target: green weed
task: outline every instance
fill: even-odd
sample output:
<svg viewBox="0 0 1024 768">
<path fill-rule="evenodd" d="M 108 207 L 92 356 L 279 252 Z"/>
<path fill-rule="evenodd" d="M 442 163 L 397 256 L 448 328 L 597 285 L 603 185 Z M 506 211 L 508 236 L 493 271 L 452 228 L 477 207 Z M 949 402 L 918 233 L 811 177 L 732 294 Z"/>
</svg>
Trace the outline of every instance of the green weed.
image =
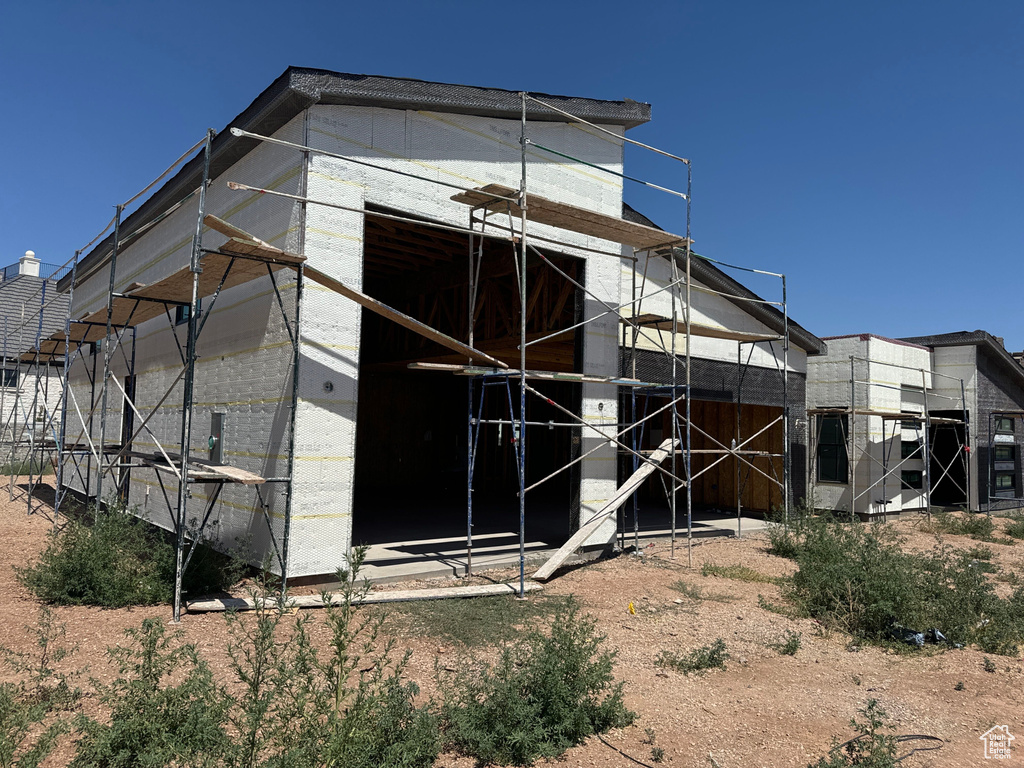
<svg viewBox="0 0 1024 768">
<path fill-rule="evenodd" d="M 393 604 L 388 607 L 388 619 L 402 629 L 468 647 L 476 647 L 510 642 L 523 631 L 524 626 L 549 621 L 560 610 L 565 608 L 567 599 L 559 596 L 535 595 L 525 602 L 510 595 L 457 600 L 417 601 Z"/>
<path fill-rule="evenodd" d="M 706 577 L 712 576 L 752 583 L 763 583 L 780 584 L 786 580 L 767 575 L 743 565 L 734 565 L 722 566 L 709 563 L 703 563 L 701 574 Z"/>
<path fill-rule="evenodd" d="M 803 614 L 856 637 L 883 642 L 899 637 L 903 627 L 940 629 L 951 643 L 976 643 L 987 653 L 1013 654 L 1024 637 L 1024 589 L 1018 589 L 1010 599 L 999 599 L 985 574 L 988 564 L 943 546 L 931 554 L 904 553 L 892 529 L 879 524 L 864 525 L 832 522 L 808 527 L 796 558 L 798 569 L 786 591 L 787 598 Z"/>
<path fill-rule="evenodd" d="M 982 541 L 993 541 L 995 526 L 991 516 L 985 514 L 964 512 L 965 513 L 937 512 L 932 515 L 931 527 L 935 532 L 942 533 L 967 536 Z"/>
<path fill-rule="evenodd" d="M 698 647 L 685 654 L 678 654 L 672 651 L 662 651 L 654 662 L 659 666 L 669 668 L 687 675 L 691 673 L 701 673 L 710 669 L 725 669 L 725 663 L 730 657 L 723 639 L 719 638 L 709 646 Z"/>
<path fill-rule="evenodd" d="M 1004 533 L 1009 536 L 1015 539 L 1024 539 L 1024 516 L 1019 513 L 1011 516 L 1010 520 L 1004 528 Z"/>
<path fill-rule="evenodd" d="M 782 640 L 767 643 L 768 647 L 776 651 L 781 655 L 786 655 L 791 656 L 795 655 L 801 646 L 801 633 L 799 633 L 787 630 Z"/>
<path fill-rule="evenodd" d="M 859 712 L 865 720 L 851 719 L 850 725 L 859 735 L 844 743 L 835 743 L 828 756 L 819 759 L 816 763 L 810 764 L 807 768 L 845 768 L 849 766 L 857 766 L 861 768 L 898 768 L 897 753 L 898 742 L 895 736 L 884 731 L 889 729 L 886 724 L 887 713 L 874 699 L 870 699 Z"/>
<path fill-rule="evenodd" d="M 669 586 L 670 588 L 682 594 L 689 599 L 696 601 L 708 601 L 725 603 L 732 602 L 737 598 L 735 596 L 724 593 L 713 592 L 705 589 L 699 585 L 689 583 L 682 580 L 678 580 Z"/>
</svg>

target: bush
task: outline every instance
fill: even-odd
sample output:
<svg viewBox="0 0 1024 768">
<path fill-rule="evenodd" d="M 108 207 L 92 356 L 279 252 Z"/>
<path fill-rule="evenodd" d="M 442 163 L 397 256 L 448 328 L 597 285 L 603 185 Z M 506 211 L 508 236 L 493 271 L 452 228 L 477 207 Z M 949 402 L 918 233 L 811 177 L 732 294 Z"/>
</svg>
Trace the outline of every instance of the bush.
<svg viewBox="0 0 1024 768">
<path fill-rule="evenodd" d="M 35 768 L 53 752 L 60 737 L 69 730 L 70 725 L 64 714 L 75 708 L 82 695 L 71 676 L 54 668 L 76 651 L 76 646 L 65 644 L 66 626 L 57 620 L 49 608 L 42 606 L 36 625 L 25 625 L 30 634 L 34 636 L 36 650 L 28 653 L 0 647 L 5 664 L 21 679 L 0 684 L 0 765 L 4 768 Z"/>
<path fill-rule="evenodd" d="M 1024 515 L 1017 514 L 1012 516 L 1006 526 L 1004 531 L 1006 535 L 1016 539 L 1024 539 Z"/>
<path fill-rule="evenodd" d="M 108 654 L 118 665 L 120 674 L 112 684 L 99 686 L 101 700 L 110 708 L 109 723 L 85 718 L 81 724 L 82 736 L 70 768 L 113 768 L 123 766 L 179 765 L 184 766 L 217 765 L 216 759 L 229 742 L 225 727 L 228 701 L 214 684 L 210 668 L 197 656 L 194 646 L 180 643 L 181 632 L 169 635 L 160 619 L 149 618 L 143 621 L 141 628 L 126 630 L 131 645 L 109 649 Z M 167 681 L 172 674 L 185 677 L 175 685 Z"/>
<path fill-rule="evenodd" d="M 799 567 L 786 594 L 803 614 L 859 637 L 879 641 L 898 639 L 912 627 L 916 633 L 937 627 L 951 643 L 977 643 L 989 653 L 1015 654 L 1018 643 L 1024 640 L 1024 590 L 1017 590 L 1009 600 L 999 599 L 985 573 L 992 568 L 986 561 L 974 558 L 980 552 L 962 553 L 943 546 L 931 554 L 904 553 L 893 531 L 879 524 L 866 525 L 825 522 L 806 528 L 795 559 Z"/>
<path fill-rule="evenodd" d="M 342 765 L 348 768 L 427 768 L 435 762 L 439 749 L 438 721 L 428 707 L 416 707 L 417 686 L 403 679 L 409 655 L 392 662 L 390 643 L 378 648 L 378 638 L 384 617 L 377 611 L 360 611 L 357 604 L 369 587 L 356 579 L 366 551 L 359 547 L 352 552 L 350 570 L 339 572 L 340 589 L 329 596 L 325 594 L 324 622 L 329 635 L 325 653 L 317 650 L 310 639 L 310 617 L 299 618 L 287 638 L 279 637 L 282 618 L 275 595 L 264 591 L 256 596 L 259 608 L 253 622 L 246 617 L 229 616 L 232 638 L 228 649 L 234 674 L 243 687 L 232 702 L 229 717 L 235 736 L 221 763 L 232 768 L 319 768 L 326 765 Z"/>
<path fill-rule="evenodd" d="M 709 563 L 703 563 L 701 574 L 706 577 L 711 576 L 753 583 L 766 583 L 777 584 L 782 583 L 785 579 L 769 576 L 743 565 L 734 565 L 722 566 Z"/>
<path fill-rule="evenodd" d="M 782 655 L 787 655 L 791 656 L 795 655 L 801 646 L 801 633 L 791 631 L 787 630 L 782 640 L 768 643 L 768 647 L 776 651 Z"/>
<path fill-rule="evenodd" d="M 883 731 L 887 714 L 875 699 L 870 699 L 859 712 L 865 719 L 859 722 L 856 718 L 851 719 L 850 725 L 859 735 L 844 743 L 834 745 L 827 758 L 821 758 L 815 763 L 811 764 L 807 768 L 845 768 L 849 766 L 858 766 L 862 768 L 897 768 L 898 760 L 896 756 L 898 741 L 896 737 Z"/>
<path fill-rule="evenodd" d="M 932 527 L 938 532 L 954 535 L 961 535 L 984 541 L 992 541 L 995 527 L 992 517 L 986 514 L 966 512 L 958 515 L 950 512 L 938 512 L 933 515 L 932 522 Z"/>
<path fill-rule="evenodd" d="M 110 509 L 97 515 L 91 525 L 70 518 L 61 529 L 54 529 L 49 535 L 47 546 L 36 561 L 18 572 L 18 579 L 40 599 L 54 604 L 117 607 L 166 603 L 172 600 L 175 569 L 175 549 L 165 533 L 127 511 L 123 506 L 112 505 Z M 200 545 L 184 575 L 183 592 L 194 594 L 222 590 L 240 577 L 239 569 L 230 567 L 230 559 Z"/>
<path fill-rule="evenodd" d="M 600 650 L 605 638 L 596 632 L 594 619 L 580 615 L 577 603 L 571 602 L 556 613 L 548 634 L 532 633 L 517 645 L 503 648 L 496 665 L 481 665 L 441 678 L 444 701 L 442 707 L 443 738 L 449 747 L 477 760 L 478 764 L 530 765 L 539 757 L 555 757 L 594 734 L 630 724 L 635 716 L 623 703 L 621 684 L 613 684 L 613 652 Z"/>
<path fill-rule="evenodd" d="M 725 641 L 719 638 L 712 645 L 699 647 L 684 655 L 680 655 L 670 651 L 662 651 L 656 659 L 656 664 L 688 675 L 692 673 L 700 673 L 713 668 L 725 669 L 725 662 L 730 656 L 726 649 Z"/>
</svg>

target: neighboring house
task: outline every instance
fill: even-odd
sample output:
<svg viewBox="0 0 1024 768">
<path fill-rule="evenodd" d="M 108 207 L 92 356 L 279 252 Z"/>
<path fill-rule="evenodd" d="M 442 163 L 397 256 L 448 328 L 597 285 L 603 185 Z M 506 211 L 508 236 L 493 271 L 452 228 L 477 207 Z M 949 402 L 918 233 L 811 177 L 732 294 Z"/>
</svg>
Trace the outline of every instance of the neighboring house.
<svg viewBox="0 0 1024 768">
<path fill-rule="evenodd" d="M 932 351 L 934 372 L 964 379 L 970 417 L 971 496 L 969 505 L 972 510 L 991 510 L 1022 506 L 1023 494 L 1021 452 L 1024 447 L 1024 370 L 1004 347 L 1002 339 L 982 330 L 975 330 L 905 338 L 907 342 L 926 346 Z M 936 388 L 948 397 L 960 394 L 948 390 L 950 380 L 936 380 Z"/>
<path fill-rule="evenodd" d="M 809 362 L 808 411 L 812 456 L 809 475 L 815 507 L 855 512 L 862 516 L 924 509 L 926 505 L 968 508 L 975 511 L 1020 505 L 1022 484 L 1020 454 L 1024 436 L 1024 371 L 998 339 L 984 330 L 893 339 L 867 334 L 826 338 L 828 353 Z"/>
<path fill-rule="evenodd" d="M 39 262 L 31 250 L 17 262 L 3 269 L 0 281 L 0 332 L 4 340 L 0 344 L 0 354 L 3 358 L 3 375 L 0 393 L 0 432 L 5 456 L 9 453 L 11 442 L 26 444 L 32 438 L 55 438 L 60 426 L 60 406 L 62 394 L 61 370 L 26 353 L 35 347 L 37 338 L 44 338 L 64 329 L 68 314 L 68 297 L 56 291 L 56 279 L 50 279 L 57 267 Z"/>
</svg>

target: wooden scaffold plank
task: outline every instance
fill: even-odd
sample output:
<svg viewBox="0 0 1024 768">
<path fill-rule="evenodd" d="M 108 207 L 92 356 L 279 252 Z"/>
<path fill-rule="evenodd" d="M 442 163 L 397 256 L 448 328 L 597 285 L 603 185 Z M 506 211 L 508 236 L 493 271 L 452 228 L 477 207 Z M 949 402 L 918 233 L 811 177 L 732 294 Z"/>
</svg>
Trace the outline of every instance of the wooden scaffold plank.
<svg viewBox="0 0 1024 768">
<path fill-rule="evenodd" d="M 638 250 L 651 250 L 685 246 L 686 238 L 654 228 L 561 202 L 530 194 L 527 201 L 527 220 L 630 246 Z M 499 184 L 490 184 L 468 192 L 462 192 L 451 197 L 453 201 L 498 212 L 510 212 L 514 217 L 522 214 L 518 204 L 501 198 L 517 198 L 519 191 Z"/>
</svg>

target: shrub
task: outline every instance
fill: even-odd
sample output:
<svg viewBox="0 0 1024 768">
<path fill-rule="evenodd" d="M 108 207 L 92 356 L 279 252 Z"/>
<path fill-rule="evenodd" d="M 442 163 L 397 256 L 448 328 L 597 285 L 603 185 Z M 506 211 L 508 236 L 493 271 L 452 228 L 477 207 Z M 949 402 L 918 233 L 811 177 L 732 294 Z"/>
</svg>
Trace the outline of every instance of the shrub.
<svg viewBox="0 0 1024 768">
<path fill-rule="evenodd" d="M 936 627 L 951 643 L 978 643 L 986 652 L 1015 654 L 1017 645 L 1024 637 L 1024 590 L 1017 590 L 1009 600 L 1000 599 L 984 573 L 991 567 L 965 553 L 942 547 L 932 554 L 904 553 L 891 530 L 881 525 L 849 525 L 831 522 L 808 528 L 795 559 L 799 567 L 786 594 L 802 613 L 856 636 L 878 641 L 900 639 L 912 627 L 916 633 Z"/>
<path fill-rule="evenodd" d="M 60 735 L 65 729 L 64 724 L 59 722 L 47 726 L 43 725 L 50 711 L 46 702 L 39 701 L 25 685 L 5 682 L 0 685 L 0 765 L 4 768 L 36 768 L 53 750 Z M 34 737 L 41 729 L 43 733 Z"/>
<path fill-rule="evenodd" d="M 862 768 L 897 768 L 898 762 L 896 755 L 898 742 L 896 737 L 883 731 L 887 714 L 875 699 L 870 699 L 858 712 L 866 719 L 859 721 L 855 718 L 851 719 L 850 725 L 859 735 L 843 744 L 834 744 L 827 758 L 821 758 L 815 763 L 811 764 L 808 768 L 845 768 L 849 766 L 858 766 Z"/>
<path fill-rule="evenodd" d="M 785 580 L 776 577 L 772 577 L 743 565 L 734 565 L 722 566 L 709 563 L 704 563 L 702 567 L 702 576 L 712 576 L 753 583 L 767 583 L 778 584 Z"/>
<path fill-rule="evenodd" d="M 700 673 L 713 668 L 725 669 L 725 662 L 730 657 L 723 639 L 719 638 L 712 645 L 699 647 L 683 655 L 670 651 L 662 651 L 656 659 L 656 664 L 688 675 L 692 673 Z"/>
<path fill-rule="evenodd" d="M 308 616 L 298 620 L 287 639 L 278 637 L 281 620 L 274 594 L 258 594 L 255 622 L 229 616 L 233 640 L 229 647 L 232 668 L 242 687 L 228 715 L 236 736 L 222 763 L 233 768 L 273 767 L 316 768 L 326 765 L 343 765 L 347 768 L 397 767 L 426 768 L 435 762 L 439 749 L 438 721 L 427 707 L 416 707 L 417 686 L 403 679 L 409 655 L 392 662 L 390 643 L 378 648 L 377 640 L 384 619 L 378 611 L 359 611 L 357 604 L 369 587 L 356 579 L 366 551 L 358 547 L 351 556 L 351 570 L 339 572 L 340 589 L 325 599 L 324 622 L 329 633 L 326 651 L 318 651 L 311 642 Z"/>
<path fill-rule="evenodd" d="M 140 628 L 125 631 L 131 644 L 108 649 L 108 655 L 119 667 L 119 676 L 109 685 L 98 684 L 101 699 L 110 709 L 109 723 L 84 718 L 81 725 L 82 736 L 70 768 L 113 768 L 121 766 L 176 765 L 184 766 L 217 765 L 217 758 L 229 743 L 225 727 L 227 702 L 214 683 L 210 669 L 197 655 L 194 646 L 180 643 L 180 631 L 168 635 L 162 620 L 151 618 L 143 621 Z M 172 674 L 183 679 L 174 685 L 167 680 Z"/>
<path fill-rule="evenodd" d="M 966 512 L 958 515 L 950 512 L 936 512 L 932 518 L 932 527 L 938 532 L 954 535 L 961 535 L 984 541 L 992 541 L 995 527 L 992 517 L 986 514 Z"/>
<path fill-rule="evenodd" d="M 783 655 L 794 656 L 800 647 L 802 635 L 800 633 L 787 630 L 782 640 L 768 643 L 768 647 Z"/>
<path fill-rule="evenodd" d="M 18 579 L 41 600 L 57 604 L 114 607 L 167 603 L 172 599 L 175 568 L 175 550 L 165 533 L 127 511 L 123 506 L 112 505 L 108 510 L 97 515 L 91 525 L 71 518 L 62 528 L 51 532 L 44 550 L 36 561 L 18 572 Z M 221 590 L 240 577 L 239 570 L 229 567 L 230 559 L 200 545 L 184 575 L 183 591 L 194 594 Z"/>
<path fill-rule="evenodd" d="M 1016 514 L 1011 517 L 1004 530 L 1005 534 L 1015 539 L 1024 539 L 1024 515 Z"/>
<path fill-rule="evenodd" d="M 621 684 L 613 684 L 613 652 L 601 650 L 604 637 L 596 632 L 594 619 L 581 615 L 574 600 L 555 614 L 548 634 L 533 632 L 517 645 L 503 648 L 495 665 L 480 664 L 441 679 L 444 699 L 442 709 L 443 737 L 449 747 L 476 759 L 479 765 L 498 764 L 528 765 L 541 757 L 555 757 L 592 735 L 631 723 L 635 715 L 624 706 Z"/>
</svg>

